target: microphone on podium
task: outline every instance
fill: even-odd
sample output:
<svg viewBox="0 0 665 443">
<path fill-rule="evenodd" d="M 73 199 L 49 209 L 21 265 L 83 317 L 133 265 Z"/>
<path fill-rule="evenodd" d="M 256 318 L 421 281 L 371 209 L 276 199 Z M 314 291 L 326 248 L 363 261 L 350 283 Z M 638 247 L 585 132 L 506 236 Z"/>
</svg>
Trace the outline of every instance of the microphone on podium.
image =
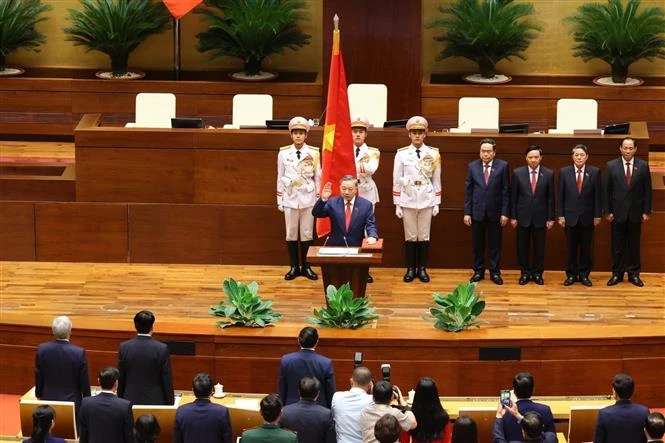
<svg viewBox="0 0 665 443">
<path fill-rule="evenodd" d="M 347 255 L 349 253 L 349 249 L 350 249 L 348 244 L 347 241 L 346 236 L 343 236 L 343 239 L 346 246 L 347 251 Z"/>
<path fill-rule="evenodd" d="M 326 245 L 330 237 L 330 235 L 328 235 L 325 240 L 323 246 L 322 244 L 321 248 L 325 248 Z"/>
</svg>

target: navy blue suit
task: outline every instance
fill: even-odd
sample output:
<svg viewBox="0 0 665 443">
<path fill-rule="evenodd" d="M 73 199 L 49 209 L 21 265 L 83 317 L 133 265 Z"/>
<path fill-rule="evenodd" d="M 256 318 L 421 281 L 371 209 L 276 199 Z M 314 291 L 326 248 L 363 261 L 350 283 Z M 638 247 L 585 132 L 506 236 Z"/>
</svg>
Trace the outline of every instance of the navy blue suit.
<svg viewBox="0 0 665 443">
<path fill-rule="evenodd" d="M 519 412 L 523 415 L 529 412 L 535 412 L 540 415 L 544 426 L 543 431 L 547 433 L 554 433 L 554 441 L 557 441 L 553 415 L 549 406 L 526 399 L 516 401 L 516 404 Z M 501 421 L 503 433 L 506 441 L 525 441 L 522 435 L 521 426 L 513 415 L 507 412 Z"/>
<path fill-rule="evenodd" d="M 228 409 L 224 406 L 212 403 L 209 399 L 196 399 L 194 402 L 180 406 L 177 410 L 175 419 L 174 434 L 174 443 L 232 443 L 232 428 Z"/>
<path fill-rule="evenodd" d="M 493 436 L 492 443 L 516 443 L 525 441 L 520 430 L 519 439 L 511 439 L 504 433 L 505 425 L 505 421 L 508 416 L 512 416 L 508 411 L 502 419 L 495 419 L 493 426 Z M 542 434 L 540 439 L 535 441 L 539 443 L 557 443 L 558 440 L 555 433 L 546 431 Z"/>
<path fill-rule="evenodd" d="M 330 408 L 335 388 L 334 371 L 332 361 L 328 358 L 321 355 L 310 349 L 302 349 L 299 351 L 287 354 L 281 358 L 278 382 L 278 392 L 285 406 L 299 401 L 299 384 L 302 377 L 315 377 L 321 384 L 320 394 L 318 398 L 318 403 L 326 408 Z"/>
<path fill-rule="evenodd" d="M 300 399 L 302 400 L 286 406 L 282 409 L 282 416 L 280 422 L 281 426 L 297 433 L 299 443 L 308 443 L 312 442 L 323 443 L 332 443 L 336 442 L 336 436 L 334 422 L 331 410 L 320 405 L 313 401 Z"/>
<path fill-rule="evenodd" d="M 600 410 L 597 419 L 594 439 L 594 443 L 643 443 L 647 441 L 643 430 L 650 411 L 647 407 L 634 403 L 629 400 L 619 400 L 614 405 L 608 406 Z"/>
<path fill-rule="evenodd" d="M 312 214 L 318 218 L 330 217 L 331 221 L 331 234 L 326 244 L 332 246 L 361 246 L 365 235 L 365 229 L 370 237 L 378 238 L 378 233 L 376 227 L 372 203 L 362 197 L 356 196 L 350 221 L 349 230 L 346 229 L 345 206 L 345 201 L 342 196 L 332 197 L 326 201 L 319 199 L 316 203 L 312 210 Z"/>
<path fill-rule="evenodd" d="M 90 386 L 86 354 L 84 349 L 65 340 L 56 340 L 40 344 L 37 350 L 35 362 L 35 396 L 43 400 L 66 401 L 75 402 L 77 412 L 83 397 L 90 396 Z"/>
<path fill-rule="evenodd" d="M 137 405 L 174 405 L 174 395 L 169 351 L 166 345 L 148 336 L 139 335 L 133 339 L 120 343 L 118 358 L 119 379 L 118 384 L 118 396 L 126 399 Z"/>
<path fill-rule="evenodd" d="M 487 235 L 489 242 L 489 269 L 492 274 L 500 274 L 501 237 L 502 229 L 500 223 L 501 215 L 509 217 L 510 190 L 509 183 L 509 169 L 507 161 L 493 159 L 489 174 L 488 183 L 485 185 L 483 161 L 479 159 L 469 163 L 465 182 L 464 215 L 471 216 L 472 220 L 473 267 L 474 272 L 484 273 L 485 269 L 484 257 L 485 253 L 485 236 Z"/>
<path fill-rule="evenodd" d="M 103 392 L 95 396 L 84 398 L 79 415 L 79 429 L 80 443 L 134 443 L 133 430 L 134 425 L 131 404 L 128 400 L 122 399 L 113 394 Z"/>
</svg>

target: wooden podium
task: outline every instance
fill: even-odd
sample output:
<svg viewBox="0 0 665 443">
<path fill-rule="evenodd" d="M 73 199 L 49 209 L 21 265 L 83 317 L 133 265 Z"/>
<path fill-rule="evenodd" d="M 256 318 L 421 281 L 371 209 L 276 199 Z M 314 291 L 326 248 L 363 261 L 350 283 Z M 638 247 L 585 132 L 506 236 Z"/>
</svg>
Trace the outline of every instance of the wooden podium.
<svg viewBox="0 0 665 443">
<path fill-rule="evenodd" d="M 310 246 L 307 256 L 308 262 L 313 265 L 321 266 L 322 271 L 323 291 L 325 296 L 328 285 L 332 285 L 338 288 L 345 283 L 349 283 L 355 298 L 360 298 L 365 296 L 368 275 L 370 265 L 377 265 L 381 264 L 383 256 L 382 249 L 376 248 L 361 248 L 360 254 L 338 255 L 319 255 L 320 246 Z"/>
</svg>

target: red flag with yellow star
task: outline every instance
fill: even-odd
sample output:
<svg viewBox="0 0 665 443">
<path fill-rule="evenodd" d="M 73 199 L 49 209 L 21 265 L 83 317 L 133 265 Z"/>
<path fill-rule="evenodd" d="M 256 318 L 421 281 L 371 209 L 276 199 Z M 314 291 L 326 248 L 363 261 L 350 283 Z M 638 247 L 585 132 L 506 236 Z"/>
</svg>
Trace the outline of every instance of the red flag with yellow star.
<svg viewBox="0 0 665 443">
<path fill-rule="evenodd" d="M 169 10 L 171 14 L 175 19 L 179 19 L 188 13 L 193 9 L 199 5 L 204 0 L 163 0 L 165 4 Z"/>
<path fill-rule="evenodd" d="M 333 33 L 333 40 L 328 87 L 327 102 L 322 155 L 321 188 L 328 182 L 332 182 L 333 195 L 339 195 L 339 180 L 346 174 L 356 176 L 356 170 L 353 146 L 346 78 L 340 42 L 340 32 L 337 25 L 339 17 L 335 16 L 335 29 Z M 317 218 L 317 232 L 318 238 L 327 235 L 330 231 L 330 218 Z"/>
</svg>

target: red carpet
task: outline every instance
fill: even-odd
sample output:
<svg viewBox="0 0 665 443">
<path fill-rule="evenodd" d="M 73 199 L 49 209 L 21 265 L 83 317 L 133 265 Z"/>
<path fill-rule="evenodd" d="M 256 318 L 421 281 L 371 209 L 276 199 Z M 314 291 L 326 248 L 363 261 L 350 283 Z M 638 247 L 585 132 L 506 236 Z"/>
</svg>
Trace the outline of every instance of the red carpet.
<svg viewBox="0 0 665 443">
<path fill-rule="evenodd" d="M 0 435 L 5 436 L 16 436 L 20 430 L 19 400 L 21 396 L 17 395 L 0 394 Z"/>
</svg>

